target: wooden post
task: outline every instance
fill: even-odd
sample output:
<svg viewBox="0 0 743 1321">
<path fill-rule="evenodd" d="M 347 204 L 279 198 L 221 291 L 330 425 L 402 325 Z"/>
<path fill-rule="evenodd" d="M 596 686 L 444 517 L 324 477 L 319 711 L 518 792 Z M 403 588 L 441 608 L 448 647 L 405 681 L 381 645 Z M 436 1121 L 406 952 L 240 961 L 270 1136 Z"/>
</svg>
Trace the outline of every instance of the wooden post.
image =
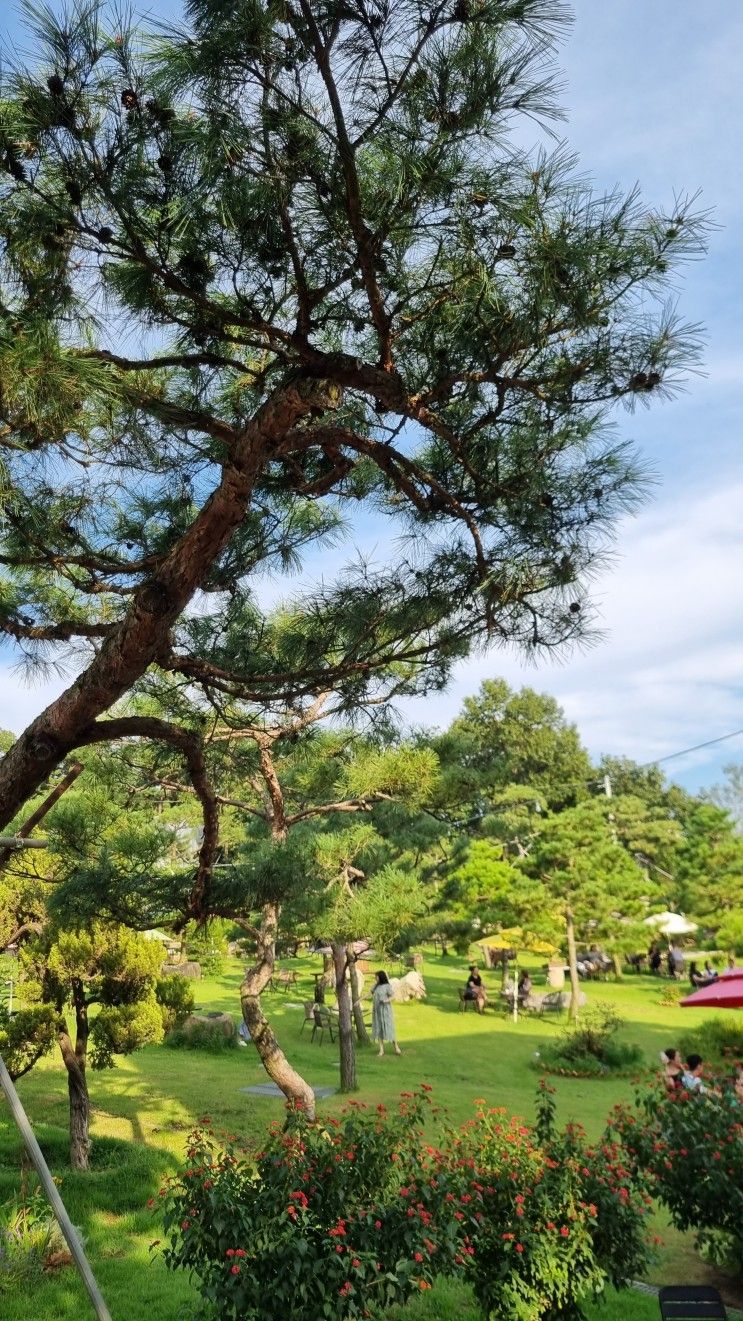
<svg viewBox="0 0 743 1321">
<path fill-rule="evenodd" d="M 7 1099 L 11 1112 L 20 1131 L 27 1151 L 37 1173 L 86 1288 L 98 1321 L 112 1321 L 111 1315 L 101 1294 L 77 1232 L 71 1221 L 49 1170 L 6 1066 L 0 1056 L 0 1083 Z"/>
<path fill-rule="evenodd" d="M 55 788 L 24 823 L 15 837 L 1 837 L 0 839 L 0 857 L 0 869 L 1 871 L 16 848 L 21 847 L 32 847 L 41 848 L 46 847 L 45 843 L 40 841 L 28 841 L 22 845 L 19 841 L 26 841 L 31 832 L 83 771 L 84 767 L 82 763 L 76 761 L 68 772 Z"/>
</svg>

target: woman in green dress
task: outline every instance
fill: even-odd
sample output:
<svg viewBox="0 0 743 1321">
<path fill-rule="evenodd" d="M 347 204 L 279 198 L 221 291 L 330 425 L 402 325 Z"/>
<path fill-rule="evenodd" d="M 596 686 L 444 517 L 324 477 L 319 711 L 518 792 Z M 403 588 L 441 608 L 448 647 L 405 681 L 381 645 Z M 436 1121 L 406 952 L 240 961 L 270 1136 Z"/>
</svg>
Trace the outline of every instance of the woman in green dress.
<svg viewBox="0 0 743 1321">
<path fill-rule="evenodd" d="M 393 1045 L 395 1054 L 401 1055 L 401 1051 L 397 1043 L 393 1011 L 391 1005 L 393 990 L 386 972 L 380 970 L 376 974 L 375 984 L 372 991 L 372 1038 L 379 1043 L 378 1056 L 384 1056 L 384 1041 L 390 1041 Z"/>
</svg>

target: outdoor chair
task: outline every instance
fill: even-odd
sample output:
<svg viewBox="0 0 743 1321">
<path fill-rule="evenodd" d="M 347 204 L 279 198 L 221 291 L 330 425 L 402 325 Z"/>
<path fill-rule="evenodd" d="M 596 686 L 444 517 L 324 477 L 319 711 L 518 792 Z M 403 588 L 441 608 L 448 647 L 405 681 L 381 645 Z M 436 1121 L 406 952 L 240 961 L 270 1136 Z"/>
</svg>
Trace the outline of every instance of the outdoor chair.
<svg viewBox="0 0 743 1321">
<path fill-rule="evenodd" d="M 297 979 L 296 971 L 280 969 L 276 975 L 276 979 L 279 985 L 286 993 L 290 987 L 296 985 Z"/>
<path fill-rule="evenodd" d="M 464 988 L 458 988 L 459 1004 L 459 1012 L 466 1012 L 470 1005 L 475 1011 L 477 1007 L 477 1003 L 475 999 L 469 999 L 466 997 Z"/>
<path fill-rule="evenodd" d="M 331 1044 L 335 1040 L 333 1032 L 332 1022 L 329 1011 L 314 1008 L 313 1013 L 313 1017 L 314 1023 L 311 1036 L 311 1043 L 315 1040 L 316 1035 L 319 1031 L 319 1044 L 322 1044 L 323 1036 L 326 1027 L 330 1036 Z"/>
<path fill-rule="evenodd" d="M 726 1321 L 727 1313 L 719 1292 L 711 1286 L 693 1285 L 691 1286 L 667 1286 L 660 1289 L 659 1294 L 660 1313 L 664 1321 L 699 1321 L 703 1319 L 710 1321 Z"/>
<path fill-rule="evenodd" d="M 315 1004 L 312 1000 L 303 1002 L 304 1014 L 304 1018 L 301 1026 L 300 1033 L 304 1030 L 305 1025 L 309 1023 L 314 1025 L 314 1012 Z"/>
<path fill-rule="evenodd" d="M 537 1011 L 540 1017 L 546 1014 L 555 1013 L 562 1016 L 563 1006 L 562 992 L 557 991 L 543 995 L 539 1003 Z"/>
</svg>

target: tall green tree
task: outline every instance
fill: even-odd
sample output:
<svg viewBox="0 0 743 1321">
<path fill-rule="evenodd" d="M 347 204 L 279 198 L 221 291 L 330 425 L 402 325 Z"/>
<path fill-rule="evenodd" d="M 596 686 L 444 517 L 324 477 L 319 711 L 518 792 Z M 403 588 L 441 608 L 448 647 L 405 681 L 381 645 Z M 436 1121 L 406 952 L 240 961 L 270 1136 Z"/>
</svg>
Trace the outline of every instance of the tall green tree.
<svg viewBox="0 0 743 1321">
<path fill-rule="evenodd" d="M 532 807 L 558 810 L 587 796 L 595 774 L 575 726 L 569 723 L 554 697 L 526 688 L 514 692 L 503 679 L 485 680 L 476 696 L 465 698 L 462 711 L 445 733 L 433 742 L 442 766 L 437 805 L 458 813 L 477 827 L 480 819 L 502 809 L 502 794 L 512 794 L 518 786 L 526 790 Z"/>
<path fill-rule="evenodd" d="M 559 0 L 400 3 L 188 0 L 177 31 L 131 29 L 97 4 L 28 10 L 30 65 L 5 74 L 0 105 L 0 354 L 1 630 L 21 657 L 37 667 L 74 652 L 81 671 L 0 760 L 0 826 L 7 824 L 68 752 L 88 742 L 146 736 L 143 727 L 102 719 L 108 708 L 157 675 L 265 704 L 341 684 L 348 709 L 375 692 L 376 674 L 391 670 L 403 692 L 444 683 L 452 662 L 487 637 L 530 649 L 557 648 L 580 636 L 591 619 L 585 584 L 620 516 L 635 504 L 642 486 L 634 453 L 606 425 L 618 403 L 649 402 L 672 391 L 695 352 L 694 334 L 669 312 L 666 297 L 680 262 L 699 253 L 705 224 L 684 200 L 654 212 L 634 193 L 593 194 L 564 148 L 527 154 L 503 142 L 519 115 L 547 122 L 555 116 L 553 46 L 568 18 Z M 290 597 L 266 619 L 256 582 L 294 568 L 372 513 L 387 533 L 405 533 L 404 551 L 375 568 L 350 553 L 338 579 Z M 218 845 L 198 741 L 190 730 L 180 749 L 203 795 L 204 841 L 192 912 L 204 898 Z"/>
<path fill-rule="evenodd" d="M 654 833 L 647 811 L 636 799 L 591 799 L 544 820 L 529 852 L 519 865 L 542 886 L 544 901 L 537 925 L 553 936 L 558 923 L 562 926 L 570 971 L 571 987 L 571 1018 L 578 1018 L 579 988 L 577 965 L 577 942 L 602 945 L 612 952 L 635 948 L 642 922 L 658 886 L 635 856 L 636 833 L 644 826 L 643 838 L 649 839 Z"/>
</svg>

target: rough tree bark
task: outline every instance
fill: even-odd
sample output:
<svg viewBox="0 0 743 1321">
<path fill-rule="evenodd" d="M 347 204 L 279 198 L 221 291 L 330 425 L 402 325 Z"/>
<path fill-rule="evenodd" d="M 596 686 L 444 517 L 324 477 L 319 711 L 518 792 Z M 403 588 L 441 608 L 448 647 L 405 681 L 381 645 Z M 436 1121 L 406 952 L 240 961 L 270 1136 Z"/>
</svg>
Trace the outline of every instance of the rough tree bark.
<svg viewBox="0 0 743 1321">
<path fill-rule="evenodd" d="M 338 1013 L 339 1054 L 340 1058 L 340 1092 L 348 1092 L 357 1090 L 356 1059 L 350 987 L 347 977 L 348 961 L 346 943 L 333 941 L 332 945 Z"/>
<path fill-rule="evenodd" d="M 51 703 L 29 726 L 0 761 L 0 827 L 7 825 L 47 778 L 54 767 L 77 746 L 85 729 L 133 686 L 166 645 L 172 627 L 245 516 L 257 476 L 290 428 L 309 412 L 317 400 L 318 383 L 297 381 L 279 390 L 261 408 L 240 434 L 226 427 L 224 440 L 229 452 L 219 483 L 197 517 L 153 574 L 137 591 L 125 616 L 108 634 L 93 661 L 58 699 Z"/>
<path fill-rule="evenodd" d="M 574 923 L 574 917 L 569 900 L 565 909 L 566 934 L 567 938 L 569 973 L 571 988 L 571 997 L 569 1009 L 569 1019 L 574 1022 L 578 1020 L 579 1014 L 579 1007 L 580 987 L 577 966 L 577 960 Z"/>
<path fill-rule="evenodd" d="M 371 1045 L 371 1039 L 364 1021 L 356 956 L 350 950 L 348 955 L 349 963 L 349 974 L 353 1016 L 357 1040 L 360 1045 Z"/>
<path fill-rule="evenodd" d="M 277 904 L 266 904 L 262 911 L 261 925 L 256 933 L 257 945 L 257 959 L 255 965 L 247 970 L 240 989 L 242 1013 L 253 1043 L 269 1076 L 292 1104 L 300 1106 L 311 1121 L 315 1119 L 315 1099 L 313 1090 L 288 1061 L 262 1009 L 260 998 L 274 972 L 276 941 L 280 911 Z"/>
<path fill-rule="evenodd" d="M 86 1074 L 89 1027 L 87 1006 L 81 984 L 74 983 L 72 997 L 75 1016 L 75 1043 L 73 1047 L 64 1015 L 60 1015 L 57 1035 L 68 1079 L 70 1147 L 70 1165 L 75 1170 L 88 1170 L 91 1144 L 89 1136 L 90 1105 Z"/>
</svg>

